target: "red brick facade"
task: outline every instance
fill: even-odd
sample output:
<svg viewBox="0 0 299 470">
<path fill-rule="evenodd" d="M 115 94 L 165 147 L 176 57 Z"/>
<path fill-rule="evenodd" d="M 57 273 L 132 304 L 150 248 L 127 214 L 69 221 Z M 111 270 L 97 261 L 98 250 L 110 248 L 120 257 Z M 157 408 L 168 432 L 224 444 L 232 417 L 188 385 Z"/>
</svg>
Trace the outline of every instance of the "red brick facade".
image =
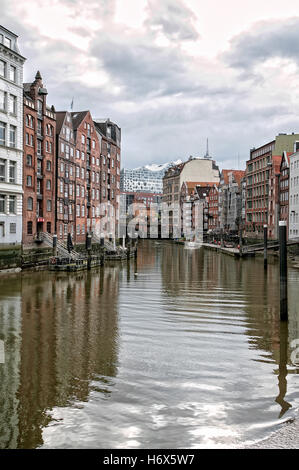
<svg viewBox="0 0 299 470">
<path fill-rule="evenodd" d="M 218 209 L 218 195 L 219 193 L 218 184 L 214 184 L 214 186 L 210 188 L 208 198 L 208 230 L 214 231 L 218 229 L 219 228 Z"/>
<path fill-rule="evenodd" d="M 29 245 L 37 239 L 40 233 L 45 232 L 53 234 L 55 230 L 55 148 L 56 121 L 55 108 L 47 108 L 47 91 L 43 86 L 41 75 L 37 72 L 34 83 L 24 83 L 24 145 L 23 168 L 23 245 Z"/>
</svg>

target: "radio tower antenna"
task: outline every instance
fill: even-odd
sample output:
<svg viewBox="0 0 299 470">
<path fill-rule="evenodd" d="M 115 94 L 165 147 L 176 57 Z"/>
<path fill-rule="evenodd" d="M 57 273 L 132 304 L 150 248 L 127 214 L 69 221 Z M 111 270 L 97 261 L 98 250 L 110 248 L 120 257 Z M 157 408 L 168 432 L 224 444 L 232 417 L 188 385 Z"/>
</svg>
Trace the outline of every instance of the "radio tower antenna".
<svg viewBox="0 0 299 470">
<path fill-rule="evenodd" d="M 206 154 L 204 156 L 205 159 L 209 159 L 211 158 L 209 154 L 209 148 L 208 137 L 207 139 L 207 145 Z"/>
</svg>

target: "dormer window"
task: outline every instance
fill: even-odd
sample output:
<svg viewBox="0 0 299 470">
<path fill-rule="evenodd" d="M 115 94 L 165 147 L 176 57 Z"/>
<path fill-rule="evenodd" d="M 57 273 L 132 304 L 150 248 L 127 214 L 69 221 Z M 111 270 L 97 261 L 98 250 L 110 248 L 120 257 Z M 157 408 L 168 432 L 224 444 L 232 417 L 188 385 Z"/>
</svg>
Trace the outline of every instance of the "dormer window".
<svg viewBox="0 0 299 470">
<path fill-rule="evenodd" d="M 37 107 L 38 115 L 41 116 L 42 116 L 43 112 L 43 102 L 39 100 L 37 102 Z"/>
<path fill-rule="evenodd" d="M 11 48 L 11 39 L 10 39 L 6 37 L 4 37 L 4 45 L 9 48 Z"/>
</svg>

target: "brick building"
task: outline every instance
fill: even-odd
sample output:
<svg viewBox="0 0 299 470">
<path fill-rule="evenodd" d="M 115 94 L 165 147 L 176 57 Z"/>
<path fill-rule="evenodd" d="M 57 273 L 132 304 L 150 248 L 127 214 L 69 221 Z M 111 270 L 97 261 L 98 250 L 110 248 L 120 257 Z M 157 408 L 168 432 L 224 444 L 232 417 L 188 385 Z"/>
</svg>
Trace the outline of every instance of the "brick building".
<svg viewBox="0 0 299 470">
<path fill-rule="evenodd" d="M 280 212 L 279 205 L 279 184 L 280 166 L 283 152 L 292 153 L 299 148 L 299 134 L 278 134 L 274 140 L 259 147 L 250 150 L 250 158 L 246 163 L 246 219 L 245 226 L 247 236 L 263 238 L 263 228 L 264 224 L 268 224 L 268 237 L 275 240 L 278 236 L 278 225 Z"/>
<path fill-rule="evenodd" d="M 108 231 L 111 236 L 118 235 L 118 220 L 120 188 L 121 145 L 121 131 L 120 127 L 109 119 L 102 120 L 97 118 L 94 123 L 99 142 L 100 148 L 101 191 L 100 199 L 101 203 L 107 203 Z"/>
<path fill-rule="evenodd" d="M 287 236 L 288 238 L 289 216 L 289 173 L 290 153 L 283 152 L 280 168 L 279 187 L 279 220 L 284 220 L 287 224 Z"/>
<path fill-rule="evenodd" d="M 215 231 L 219 229 L 218 205 L 219 197 L 219 185 L 218 183 L 214 183 L 212 187 L 210 188 L 208 196 L 208 230 Z"/>
<path fill-rule="evenodd" d="M 118 199 L 120 192 L 120 128 L 109 120 L 93 120 L 89 111 L 73 112 L 62 111 L 57 113 L 57 160 L 56 164 L 57 174 L 56 189 L 57 193 L 56 214 L 56 227 L 58 238 L 66 241 L 68 233 L 72 234 L 73 242 L 77 244 L 84 244 L 88 233 L 98 235 L 98 223 L 102 217 L 109 216 L 108 224 L 105 228 L 110 236 L 114 236 L 117 225 Z M 107 203 L 106 213 L 101 212 L 100 203 Z"/>
<path fill-rule="evenodd" d="M 299 150 L 290 156 L 289 177 L 289 239 L 298 239 L 299 235 Z"/>
<path fill-rule="evenodd" d="M 75 135 L 73 127 L 73 122 L 71 113 L 65 111 L 56 113 L 57 124 L 56 127 L 56 199 L 55 208 L 55 231 L 61 239 L 65 238 L 69 232 L 74 238 L 75 230 L 75 221 L 76 209 L 75 205 L 76 195 L 76 154 Z"/>
<path fill-rule="evenodd" d="M 52 235 L 55 231 L 55 152 L 56 116 L 54 107 L 47 107 L 47 91 L 43 84 L 40 72 L 37 72 L 34 82 L 30 83 L 24 83 L 23 90 L 24 95 L 23 99 L 24 113 L 24 143 L 23 168 L 23 245 L 31 245 L 38 238 L 42 232 L 47 232 Z"/>
<path fill-rule="evenodd" d="M 79 244 L 85 242 L 87 231 L 91 232 L 96 223 L 96 217 L 100 217 L 99 210 L 101 185 L 100 176 L 100 145 L 98 137 L 92 117 L 89 111 L 71 113 L 73 122 L 73 126 L 76 149 L 75 162 L 76 160 L 76 169 L 75 180 L 76 188 L 75 233 L 75 242 Z"/>
</svg>

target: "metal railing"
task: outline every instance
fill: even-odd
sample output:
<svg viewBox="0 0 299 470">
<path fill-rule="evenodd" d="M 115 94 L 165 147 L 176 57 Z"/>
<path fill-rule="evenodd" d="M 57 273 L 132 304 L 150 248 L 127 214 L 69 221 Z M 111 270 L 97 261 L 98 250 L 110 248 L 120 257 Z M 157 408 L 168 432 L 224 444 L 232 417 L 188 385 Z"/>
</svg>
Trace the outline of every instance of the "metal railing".
<svg viewBox="0 0 299 470">
<path fill-rule="evenodd" d="M 71 250 L 70 254 L 67 248 L 63 243 L 58 240 L 57 241 L 57 246 L 56 244 L 58 256 L 66 257 L 74 259 L 79 259 L 83 257 L 79 254 L 79 253 L 73 250 Z M 53 236 L 43 231 L 40 235 L 42 240 L 43 241 L 49 246 L 53 247 Z"/>
</svg>

